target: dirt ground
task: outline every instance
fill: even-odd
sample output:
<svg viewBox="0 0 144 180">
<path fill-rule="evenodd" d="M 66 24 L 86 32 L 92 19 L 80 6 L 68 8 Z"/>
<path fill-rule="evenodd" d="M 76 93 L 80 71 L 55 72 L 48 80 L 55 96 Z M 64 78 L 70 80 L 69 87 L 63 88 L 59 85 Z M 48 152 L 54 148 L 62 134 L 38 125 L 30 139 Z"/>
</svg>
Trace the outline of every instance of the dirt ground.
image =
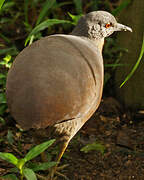
<svg viewBox="0 0 144 180">
<path fill-rule="evenodd" d="M 83 127 L 73 139 L 70 143 L 61 161 L 61 165 L 68 164 L 68 166 L 60 172 L 69 177 L 69 180 L 144 180 L 144 122 L 143 118 L 144 116 L 143 112 L 132 113 L 127 111 L 123 110 L 122 106 L 113 98 L 110 97 L 103 100 L 98 110 L 92 117 Z M 0 152 L 11 152 L 18 157 L 22 157 L 33 145 L 32 139 L 28 133 L 23 133 L 19 132 L 15 125 L 13 121 L 12 122 L 8 116 L 7 126 L 0 126 L 0 137 L 2 137 L 6 140 L 0 142 Z M 87 144 L 95 143 L 93 142 L 98 142 L 104 146 L 105 150 L 104 155 L 100 151 L 94 150 L 86 153 L 79 150 Z M 0 176 L 6 174 L 12 166 L 4 161 L 0 160 Z M 14 136 L 14 140 L 13 144 L 9 144 L 7 137 L 8 128 L 12 132 Z M 63 178 L 57 176 L 57 180 L 62 180 Z M 18 150 L 20 145 L 22 147 L 22 151 Z M 46 175 L 42 173 L 44 172 L 40 172 L 41 175 Z"/>
</svg>

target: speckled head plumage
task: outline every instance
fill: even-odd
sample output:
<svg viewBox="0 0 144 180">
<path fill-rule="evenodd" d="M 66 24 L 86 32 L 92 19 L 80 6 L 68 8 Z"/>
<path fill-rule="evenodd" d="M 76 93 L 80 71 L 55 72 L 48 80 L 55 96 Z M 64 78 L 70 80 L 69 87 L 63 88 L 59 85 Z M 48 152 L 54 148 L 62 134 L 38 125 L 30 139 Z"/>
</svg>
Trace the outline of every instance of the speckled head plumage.
<svg viewBox="0 0 144 180">
<path fill-rule="evenodd" d="M 104 11 L 93 11 L 81 17 L 77 25 L 73 31 L 72 34 L 74 35 L 87 37 L 90 39 L 101 39 L 106 37 L 110 35 L 115 31 L 123 31 L 121 30 L 128 31 L 132 31 L 132 29 L 124 25 L 117 23 L 117 22 L 114 16 L 108 12 Z"/>
</svg>

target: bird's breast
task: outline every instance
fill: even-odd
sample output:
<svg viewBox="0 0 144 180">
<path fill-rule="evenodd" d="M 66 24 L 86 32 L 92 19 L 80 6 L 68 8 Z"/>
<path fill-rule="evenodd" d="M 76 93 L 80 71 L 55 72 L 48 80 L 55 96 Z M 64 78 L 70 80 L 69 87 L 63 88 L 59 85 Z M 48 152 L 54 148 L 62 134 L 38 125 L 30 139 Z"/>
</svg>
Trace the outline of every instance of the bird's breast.
<svg viewBox="0 0 144 180">
<path fill-rule="evenodd" d="M 91 105 L 94 103 L 99 104 L 102 92 L 103 78 L 103 64 L 101 54 L 87 41 L 77 37 L 71 36 L 63 36 L 57 35 L 55 36 L 49 36 L 41 39 L 23 50 L 17 57 L 8 74 L 7 85 L 7 98 L 9 107 L 12 114 L 23 129 L 36 128 L 42 128 L 70 119 L 82 117 L 96 108 Z"/>
</svg>

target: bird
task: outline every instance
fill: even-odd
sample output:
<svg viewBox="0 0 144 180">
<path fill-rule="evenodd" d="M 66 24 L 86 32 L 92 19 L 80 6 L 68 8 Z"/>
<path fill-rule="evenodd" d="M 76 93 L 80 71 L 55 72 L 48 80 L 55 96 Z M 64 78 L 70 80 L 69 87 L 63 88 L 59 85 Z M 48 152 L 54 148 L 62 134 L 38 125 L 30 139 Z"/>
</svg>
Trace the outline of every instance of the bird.
<svg viewBox="0 0 144 180">
<path fill-rule="evenodd" d="M 23 130 L 30 131 L 33 129 L 37 132 L 40 130 L 47 130 L 47 133 L 51 132 L 57 135 L 57 139 L 60 144 L 60 149 L 56 159 L 58 165 L 70 141 L 73 137 L 98 108 L 101 100 L 103 88 L 104 70 L 102 53 L 104 42 L 104 38 L 109 36 L 116 31 L 128 31 L 132 32 L 131 28 L 117 22 L 115 18 L 111 13 L 104 11 L 93 11 L 82 16 L 71 33 L 67 35 L 61 34 L 57 34 L 51 35 L 41 38 L 22 50 L 15 59 L 7 75 L 6 88 L 6 95 L 8 107 L 13 117 Z M 56 170 L 56 166 L 50 171 L 49 179 L 53 180 Z"/>
</svg>

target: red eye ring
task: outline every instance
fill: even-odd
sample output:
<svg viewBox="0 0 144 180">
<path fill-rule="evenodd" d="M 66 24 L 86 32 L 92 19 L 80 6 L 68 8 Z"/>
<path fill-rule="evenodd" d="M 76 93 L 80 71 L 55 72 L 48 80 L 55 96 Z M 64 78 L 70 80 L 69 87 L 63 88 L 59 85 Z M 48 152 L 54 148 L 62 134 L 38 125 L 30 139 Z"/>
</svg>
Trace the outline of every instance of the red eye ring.
<svg viewBox="0 0 144 180">
<path fill-rule="evenodd" d="M 105 28 L 108 28 L 112 26 L 110 23 L 107 23 L 105 26 Z"/>
</svg>

